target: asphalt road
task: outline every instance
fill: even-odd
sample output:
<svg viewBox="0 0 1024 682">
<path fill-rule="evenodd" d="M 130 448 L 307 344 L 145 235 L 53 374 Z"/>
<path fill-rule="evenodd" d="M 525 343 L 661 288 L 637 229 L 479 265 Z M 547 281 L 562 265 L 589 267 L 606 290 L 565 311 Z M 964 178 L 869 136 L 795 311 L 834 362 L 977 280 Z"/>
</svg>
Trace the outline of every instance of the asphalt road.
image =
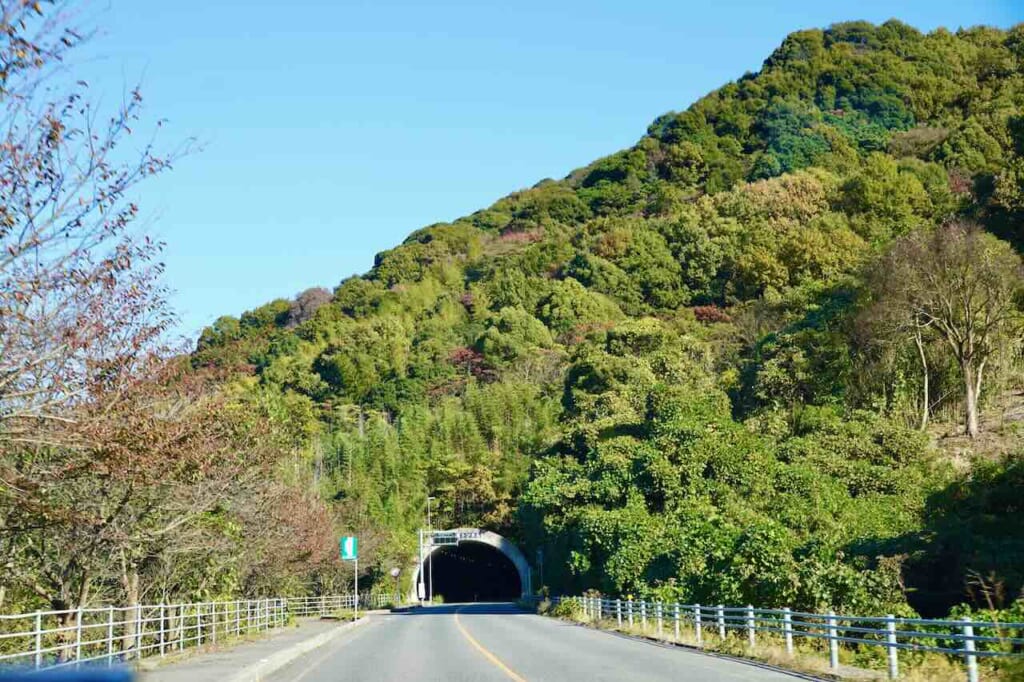
<svg viewBox="0 0 1024 682">
<path fill-rule="evenodd" d="M 508 604 L 472 604 L 438 606 L 396 614 L 371 616 L 370 622 L 293 662 L 271 677 L 278 682 L 320 682 L 386 680 L 405 681 L 432 680 L 475 680 L 501 682 L 658 680 L 792 682 L 797 677 L 737 661 L 721 659 L 684 649 L 659 646 L 523 612 Z"/>
</svg>

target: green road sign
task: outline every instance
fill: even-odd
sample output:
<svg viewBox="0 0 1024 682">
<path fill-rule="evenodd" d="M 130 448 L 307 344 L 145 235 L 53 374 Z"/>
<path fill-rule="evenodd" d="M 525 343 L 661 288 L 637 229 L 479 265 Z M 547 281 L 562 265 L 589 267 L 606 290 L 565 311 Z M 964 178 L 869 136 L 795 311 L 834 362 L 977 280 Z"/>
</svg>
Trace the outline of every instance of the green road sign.
<svg viewBox="0 0 1024 682">
<path fill-rule="evenodd" d="M 358 541 L 356 536 L 346 536 L 340 539 L 340 555 L 342 560 L 357 560 L 358 556 Z"/>
</svg>

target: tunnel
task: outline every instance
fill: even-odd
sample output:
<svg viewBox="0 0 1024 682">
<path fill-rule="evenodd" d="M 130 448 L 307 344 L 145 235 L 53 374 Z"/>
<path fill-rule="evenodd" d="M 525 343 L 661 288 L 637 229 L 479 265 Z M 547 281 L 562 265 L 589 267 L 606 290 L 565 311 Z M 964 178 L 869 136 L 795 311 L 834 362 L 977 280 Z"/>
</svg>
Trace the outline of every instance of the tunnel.
<svg viewBox="0 0 1024 682">
<path fill-rule="evenodd" d="M 433 594 L 442 596 L 445 603 L 500 601 L 513 601 L 519 599 L 523 591 L 519 572 L 515 564 L 501 551 L 490 545 L 476 542 L 463 542 L 456 546 L 440 547 L 433 551 L 430 560 L 424 563 L 424 584 L 428 587 L 433 573 Z"/>
</svg>

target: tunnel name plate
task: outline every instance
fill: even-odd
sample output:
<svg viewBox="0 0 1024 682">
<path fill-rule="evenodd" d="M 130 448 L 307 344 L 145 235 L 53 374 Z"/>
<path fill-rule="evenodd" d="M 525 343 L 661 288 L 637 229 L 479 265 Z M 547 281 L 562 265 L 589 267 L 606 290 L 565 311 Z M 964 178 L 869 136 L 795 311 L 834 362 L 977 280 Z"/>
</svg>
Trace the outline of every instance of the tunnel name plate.
<svg viewBox="0 0 1024 682">
<path fill-rule="evenodd" d="M 433 531 L 430 535 L 430 542 L 432 546 L 457 546 L 461 541 L 468 540 L 474 540 L 479 538 L 481 534 L 480 530 L 476 529 L 461 529 L 463 530 L 441 531 Z"/>
</svg>

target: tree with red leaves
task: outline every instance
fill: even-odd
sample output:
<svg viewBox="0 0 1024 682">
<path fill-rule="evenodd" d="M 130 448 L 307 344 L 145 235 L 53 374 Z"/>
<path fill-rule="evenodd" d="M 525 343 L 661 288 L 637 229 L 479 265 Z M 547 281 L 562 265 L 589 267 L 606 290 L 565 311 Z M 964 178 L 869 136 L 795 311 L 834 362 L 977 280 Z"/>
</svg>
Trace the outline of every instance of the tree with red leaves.
<svg viewBox="0 0 1024 682">
<path fill-rule="evenodd" d="M 162 342 L 173 321 L 161 282 L 160 244 L 130 231 L 139 209 L 127 196 L 138 183 L 166 169 L 184 149 L 159 157 L 148 142 L 129 152 L 143 101 L 137 90 L 108 117 L 103 117 L 84 99 L 84 82 L 59 94 L 64 58 L 88 34 L 69 26 L 62 4 L 0 0 L 0 305 L 0 567 L 0 607 L 11 588 L 22 602 L 65 610 L 102 599 L 131 604 L 155 590 L 163 600 L 202 593 L 235 591 L 280 552 L 284 564 L 316 564 L 330 547 L 330 521 L 323 503 L 281 482 L 280 465 L 295 449 L 264 407 L 229 391 L 220 377 L 194 372 Z M 260 538 L 241 552 L 242 538 Z"/>
<path fill-rule="evenodd" d="M 61 67 L 68 52 L 82 41 L 84 33 L 66 24 L 66 13 L 52 3 L 0 1 L 0 221 L 0 438 L 6 443 L 47 443 L 61 433 L 62 407 L 86 400 L 92 387 L 102 383 L 106 389 L 132 373 L 136 361 L 154 348 L 172 320 L 158 278 L 163 266 L 157 260 L 162 245 L 144 237 L 134 238 L 128 231 L 139 210 L 126 194 L 141 181 L 168 168 L 173 155 L 158 156 L 149 142 L 128 153 L 135 123 L 141 114 L 142 98 L 137 88 L 111 115 L 103 116 L 84 98 L 88 86 L 82 82 L 61 91 L 66 74 Z"/>
<path fill-rule="evenodd" d="M 161 245 L 145 237 L 132 238 L 128 228 L 139 211 L 126 195 L 138 182 L 169 167 L 169 158 L 157 156 L 146 143 L 134 155 L 125 151 L 143 101 L 137 90 L 109 116 L 101 116 L 83 96 L 88 86 L 82 82 L 63 89 L 65 55 L 87 35 L 69 24 L 63 6 L 18 0 L 0 2 L 0 233 L 0 522 L 0 559 L 10 566 L 21 545 L 14 517 L 30 511 L 44 527 L 50 517 L 33 491 L 56 488 L 64 472 L 34 466 L 56 448 L 88 448 L 91 420 L 104 419 L 116 402 L 111 396 L 128 393 L 152 358 L 160 354 L 159 341 L 172 320 L 158 278 L 163 266 L 156 260 Z M 92 409 L 101 394 L 106 412 Z M 0 604 L 7 586 L 0 580 Z"/>
</svg>

